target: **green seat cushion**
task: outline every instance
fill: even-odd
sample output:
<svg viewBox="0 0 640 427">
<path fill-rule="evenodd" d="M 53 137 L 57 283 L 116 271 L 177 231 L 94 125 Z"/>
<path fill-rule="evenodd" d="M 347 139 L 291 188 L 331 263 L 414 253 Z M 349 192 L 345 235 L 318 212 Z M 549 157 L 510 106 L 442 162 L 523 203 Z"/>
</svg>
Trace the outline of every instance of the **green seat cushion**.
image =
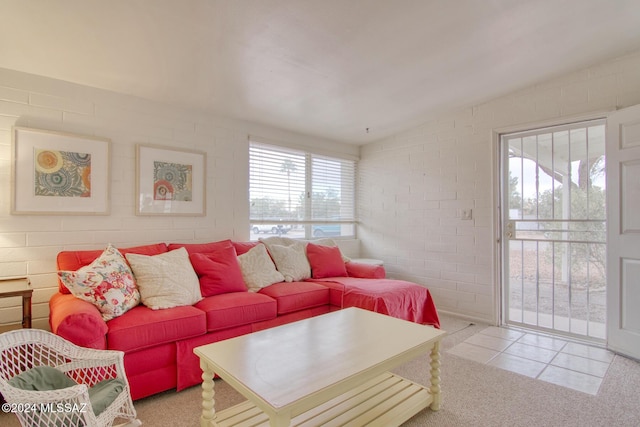
<svg viewBox="0 0 640 427">
<path fill-rule="evenodd" d="M 24 390 L 33 391 L 48 391 L 67 388 L 78 384 L 76 382 L 61 371 L 55 368 L 47 366 L 38 366 L 23 372 L 7 382 L 14 387 Z M 88 393 L 93 411 L 96 416 L 103 412 L 117 397 L 125 389 L 125 382 L 121 379 L 109 379 L 96 383 L 93 387 L 89 388 Z"/>
<path fill-rule="evenodd" d="M 66 375 L 61 371 L 55 368 L 47 366 L 38 366 L 23 372 L 9 380 L 8 383 L 14 387 L 24 390 L 33 391 L 47 391 L 65 388 L 77 385 L 75 381 Z"/>
<path fill-rule="evenodd" d="M 125 382 L 121 379 L 117 378 L 115 379 L 110 379 L 104 380 L 96 384 L 88 390 L 90 400 L 94 414 L 97 416 L 105 410 L 119 395 L 125 389 Z"/>
</svg>

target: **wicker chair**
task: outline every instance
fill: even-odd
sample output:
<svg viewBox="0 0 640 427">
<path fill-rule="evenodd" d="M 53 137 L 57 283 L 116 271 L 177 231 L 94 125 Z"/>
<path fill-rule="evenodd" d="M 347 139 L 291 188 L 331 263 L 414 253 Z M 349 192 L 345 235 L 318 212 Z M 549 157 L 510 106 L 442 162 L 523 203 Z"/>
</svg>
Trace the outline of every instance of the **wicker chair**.
<svg viewBox="0 0 640 427">
<path fill-rule="evenodd" d="M 136 419 L 136 412 L 130 395 L 129 384 L 125 374 L 123 361 L 124 353 L 119 351 L 87 349 L 75 345 L 58 336 L 47 331 L 35 329 L 21 329 L 0 334 L 0 392 L 6 401 L 7 407 L 16 414 L 23 426 L 111 426 L 119 419 L 127 425 L 135 426 L 142 423 Z M 8 382 L 13 378 L 24 372 L 43 366 L 54 367 L 78 384 L 64 388 L 48 391 L 33 391 L 15 387 L 15 381 Z M 114 400 L 96 416 L 89 395 L 89 389 L 101 381 L 117 378 L 122 379 L 118 383 L 122 389 Z"/>
</svg>

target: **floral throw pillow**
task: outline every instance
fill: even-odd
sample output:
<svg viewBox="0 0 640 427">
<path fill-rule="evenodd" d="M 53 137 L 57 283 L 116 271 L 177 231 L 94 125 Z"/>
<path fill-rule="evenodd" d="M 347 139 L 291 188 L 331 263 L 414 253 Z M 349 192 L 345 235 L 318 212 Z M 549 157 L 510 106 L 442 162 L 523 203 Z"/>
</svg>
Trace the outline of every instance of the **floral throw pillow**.
<svg viewBox="0 0 640 427">
<path fill-rule="evenodd" d="M 75 271 L 59 271 L 58 276 L 63 283 L 75 297 L 90 302 L 98 308 L 104 320 L 108 321 L 123 314 L 140 303 L 140 295 L 131 269 L 122 254 L 115 248 L 110 243 L 103 253 L 90 264 Z"/>
</svg>

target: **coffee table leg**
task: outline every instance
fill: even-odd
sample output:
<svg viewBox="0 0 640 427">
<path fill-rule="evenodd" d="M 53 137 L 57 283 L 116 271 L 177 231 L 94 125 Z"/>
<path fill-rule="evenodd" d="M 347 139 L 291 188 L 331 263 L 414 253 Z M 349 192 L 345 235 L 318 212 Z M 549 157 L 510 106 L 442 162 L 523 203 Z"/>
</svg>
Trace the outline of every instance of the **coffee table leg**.
<svg viewBox="0 0 640 427">
<path fill-rule="evenodd" d="M 201 360 L 200 362 L 200 366 L 203 372 L 202 377 L 202 402 L 201 427 L 210 427 L 216 415 L 214 405 L 215 407 L 214 395 L 215 395 L 213 378 L 214 374 L 213 372 L 205 362 Z"/>
<path fill-rule="evenodd" d="M 430 389 L 433 400 L 430 407 L 434 412 L 440 409 L 441 398 L 440 377 L 440 341 L 435 342 L 430 354 L 431 358 L 430 364 L 431 368 L 430 375 L 431 373 L 431 387 Z"/>
</svg>

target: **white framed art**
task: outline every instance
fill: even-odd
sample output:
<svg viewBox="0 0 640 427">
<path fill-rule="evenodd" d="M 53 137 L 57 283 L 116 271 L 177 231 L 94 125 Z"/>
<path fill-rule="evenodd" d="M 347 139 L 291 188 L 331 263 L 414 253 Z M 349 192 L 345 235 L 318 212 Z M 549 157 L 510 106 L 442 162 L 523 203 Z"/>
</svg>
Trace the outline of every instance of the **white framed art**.
<svg viewBox="0 0 640 427">
<path fill-rule="evenodd" d="M 137 144 L 136 149 L 137 167 L 136 194 L 137 199 L 136 208 L 136 215 L 167 215 L 204 216 L 206 212 L 206 153 L 198 151 L 185 150 L 169 147 L 153 146 Z"/>
<path fill-rule="evenodd" d="M 12 134 L 12 181 L 11 210 L 12 214 L 49 214 L 104 215 L 109 214 L 110 160 L 110 140 L 104 138 L 22 127 L 14 127 Z"/>
</svg>

